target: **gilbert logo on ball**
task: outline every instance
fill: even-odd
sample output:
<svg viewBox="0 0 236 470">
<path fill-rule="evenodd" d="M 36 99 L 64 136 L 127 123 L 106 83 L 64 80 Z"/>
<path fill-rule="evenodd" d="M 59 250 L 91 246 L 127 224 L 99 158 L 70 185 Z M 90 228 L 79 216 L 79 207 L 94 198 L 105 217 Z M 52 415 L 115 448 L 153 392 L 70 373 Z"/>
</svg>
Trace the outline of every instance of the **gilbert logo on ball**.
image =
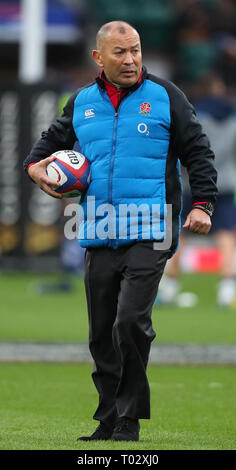
<svg viewBox="0 0 236 470">
<path fill-rule="evenodd" d="M 57 192 L 61 193 L 63 197 L 71 198 L 72 197 L 78 197 L 87 191 L 90 181 L 90 165 L 86 157 L 80 153 L 72 150 L 63 150 L 51 154 L 56 157 L 47 167 L 47 173 L 50 178 L 56 182 L 60 183 L 60 187 L 56 187 L 53 189 Z"/>
</svg>

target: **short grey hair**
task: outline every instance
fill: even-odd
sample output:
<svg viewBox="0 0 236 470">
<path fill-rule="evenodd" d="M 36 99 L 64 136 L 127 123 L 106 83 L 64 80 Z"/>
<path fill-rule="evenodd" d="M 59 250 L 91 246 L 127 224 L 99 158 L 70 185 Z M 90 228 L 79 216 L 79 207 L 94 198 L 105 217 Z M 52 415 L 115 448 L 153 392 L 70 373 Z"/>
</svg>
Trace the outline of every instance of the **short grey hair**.
<svg viewBox="0 0 236 470">
<path fill-rule="evenodd" d="M 103 40 L 107 37 L 110 32 L 114 30 L 121 34 L 126 34 L 128 29 L 132 28 L 137 34 L 139 34 L 138 33 L 134 27 L 130 24 L 124 21 L 112 21 L 101 26 L 96 36 L 96 42 L 98 51 L 100 48 L 101 50 Z"/>
</svg>

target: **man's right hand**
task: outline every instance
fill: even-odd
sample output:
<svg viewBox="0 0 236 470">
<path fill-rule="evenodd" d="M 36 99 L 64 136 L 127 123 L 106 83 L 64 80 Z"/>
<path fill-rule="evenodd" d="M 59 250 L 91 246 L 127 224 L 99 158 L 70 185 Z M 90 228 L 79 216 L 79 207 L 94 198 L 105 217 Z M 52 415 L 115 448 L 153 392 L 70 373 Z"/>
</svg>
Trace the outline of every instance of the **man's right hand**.
<svg viewBox="0 0 236 470">
<path fill-rule="evenodd" d="M 61 199 L 62 195 L 53 190 L 53 187 L 60 187 L 60 184 L 54 181 L 48 177 L 46 170 L 49 163 L 53 161 L 56 157 L 52 155 L 28 167 L 28 174 L 31 179 L 45 192 L 49 195 L 56 198 Z"/>
</svg>

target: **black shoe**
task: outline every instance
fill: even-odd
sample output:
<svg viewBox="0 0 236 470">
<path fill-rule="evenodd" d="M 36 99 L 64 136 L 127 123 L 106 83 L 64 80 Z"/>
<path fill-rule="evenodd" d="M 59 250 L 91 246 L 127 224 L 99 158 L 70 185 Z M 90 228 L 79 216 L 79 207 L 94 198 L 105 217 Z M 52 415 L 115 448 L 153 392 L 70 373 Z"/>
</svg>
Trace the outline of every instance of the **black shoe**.
<svg viewBox="0 0 236 470">
<path fill-rule="evenodd" d="M 125 417 L 123 417 L 118 420 L 111 437 L 111 440 L 116 441 L 139 441 L 139 433 L 140 427 L 139 422 L 136 418 L 135 420 Z"/>
<path fill-rule="evenodd" d="M 81 440 L 83 441 L 102 440 L 108 440 L 110 439 L 113 432 L 113 429 L 108 428 L 104 423 L 100 423 L 96 430 L 95 431 L 91 436 L 83 436 L 77 439 L 77 441 Z"/>
</svg>

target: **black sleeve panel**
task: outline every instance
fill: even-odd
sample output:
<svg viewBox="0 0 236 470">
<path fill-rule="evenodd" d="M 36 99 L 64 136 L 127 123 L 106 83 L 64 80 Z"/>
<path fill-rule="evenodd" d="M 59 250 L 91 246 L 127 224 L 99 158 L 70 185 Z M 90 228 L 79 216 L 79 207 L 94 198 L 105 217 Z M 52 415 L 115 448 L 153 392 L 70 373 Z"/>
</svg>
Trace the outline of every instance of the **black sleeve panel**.
<svg viewBox="0 0 236 470">
<path fill-rule="evenodd" d="M 169 96 L 170 101 L 171 123 L 171 146 L 176 157 L 180 159 L 182 165 L 186 167 L 188 172 L 190 185 L 192 194 L 193 202 L 201 202 L 205 201 L 215 203 L 218 191 L 216 186 L 217 178 L 217 173 L 213 163 L 215 157 L 213 151 L 211 150 L 208 138 L 204 133 L 200 124 L 196 117 L 195 111 L 193 107 L 189 102 L 183 92 L 176 86 L 172 82 L 158 78 L 152 75 L 148 75 L 150 79 L 163 86 L 166 90 Z"/>
<path fill-rule="evenodd" d="M 171 101 L 171 110 L 172 126 L 174 142 L 174 149 L 183 166 L 187 169 L 189 177 L 189 181 L 191 189 L 193 202 L 201 202 L 205 201 L 215 203 L 217 195 L 217 189 L 216 185 L 217 179 L 217 173 L 213 163 L 215 156 L 210 146 L 209 139 L 203 131 L 201 125 L 197 119 L 194 108 L 189 102 L 183 92 L 171 83 L 170 99 Z"/>
<path fill-rule="evenodd" d="M 68 149 L 72 149 L 76 140 L 76 136 L 74 132 L 72 121 L 73 119 L 74 101 L 77 95 L 77 91 L 76 93 L 72 94 L 63 110 L 62 116 L 56 119 L 51 125 L 47 131 L 43 131 L 40 138 L 34 145 L 30 153 L 26 158 L 23 163 L 24 170 L 27 172 L 28 165 L 32 163 L 36 163 L 43 159 L 48 157 L 54 152 L 61 150 Z"/>
</svg>

